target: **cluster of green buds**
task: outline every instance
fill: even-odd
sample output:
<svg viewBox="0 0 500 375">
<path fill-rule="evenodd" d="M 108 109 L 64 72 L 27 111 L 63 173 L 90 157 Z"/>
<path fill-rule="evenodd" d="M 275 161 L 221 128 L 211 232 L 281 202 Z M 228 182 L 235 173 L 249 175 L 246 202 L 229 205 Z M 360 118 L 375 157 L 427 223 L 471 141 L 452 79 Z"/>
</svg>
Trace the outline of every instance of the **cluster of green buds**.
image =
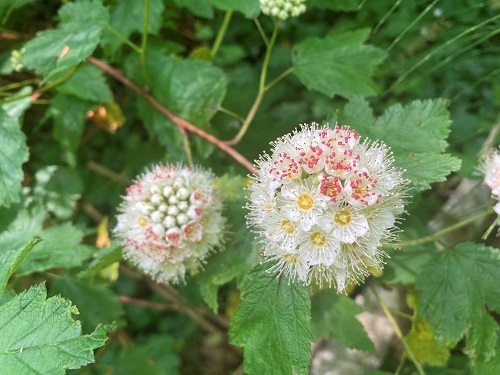
<svg viewBox="0 0 500 375">
<path fill-rule="evenodd" d="M 262 12 L 266 15 L 271 16 L 277 18 L 281 20 L 285 20 L 290 17 L 296 17 L 305 12 L 306 10 L 305 0 L 260 0 L 260 7 Z"/>
</svg>

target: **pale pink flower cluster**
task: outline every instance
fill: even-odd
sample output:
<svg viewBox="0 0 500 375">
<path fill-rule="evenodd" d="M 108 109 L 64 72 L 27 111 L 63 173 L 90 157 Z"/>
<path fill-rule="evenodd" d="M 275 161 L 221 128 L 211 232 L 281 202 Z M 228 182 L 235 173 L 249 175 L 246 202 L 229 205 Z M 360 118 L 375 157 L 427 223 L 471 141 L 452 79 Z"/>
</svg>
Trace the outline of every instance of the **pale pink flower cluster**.
<svg viewBox="0 0 500 375">
<path fill-rule="evenodd" d="M 116 236 L 124 244 L 123 255 L 159 282 L 176 283 L 184 280 L 186 271 L 196 272 L 207 255 L 221 242 L 225 220 L 222 215 L 222 201 L 211 186 L 213 174 L 198 168 L 192 169 L 169 165 L 158 165 L 138 178 L 133 185 L 129 187 L 117 217 L 118 222 L 114 232 Z"/>
<path fill-rule="evenodd" d="M 485 173 L 485 183 L 491 190 L 493 196 L 496 200 L 500 200 L 500 152 L 496 150 L 493 154 L 488 157 L 485 161 L 484 167 Z M 495 212 L 500 216 L 500 202 L 494 206 Z"/>
<path fill-rule="evenodd" d="M 325 283 L 343 293 L 349 284 L 361 282 L 371 271 L 378 272 L 382 269 L 384 253 L 380 248 L 392 239 L 398 216 L 404 211 L 403 205 L 407 182 L 402 176 L 402 171 L 394 167 L 392 157 L 387 146 L 381 142 L 360 141 L 360 134 L 346 126 L 325 127 L 303 125 L 301 130 L 285 136 L 273 143 L 272 154 L 263 156 L 258 163 L 259 177 L 255 177 L 250 187 L 251 193 L 248 220 L 261 236 L 264 247 L 263 253 L 269 261 L 276 261 L 270 270 L 285 274 L 292 280 L 297 279 L 307 284 L 314 281 L 321 285 Z"/>
</svg>

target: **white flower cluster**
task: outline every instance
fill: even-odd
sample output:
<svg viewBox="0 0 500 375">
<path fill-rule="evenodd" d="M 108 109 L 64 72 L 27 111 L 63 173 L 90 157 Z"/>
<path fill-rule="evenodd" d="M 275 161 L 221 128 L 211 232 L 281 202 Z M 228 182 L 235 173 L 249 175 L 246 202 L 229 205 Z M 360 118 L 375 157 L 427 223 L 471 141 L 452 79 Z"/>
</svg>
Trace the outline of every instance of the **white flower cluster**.
<svg viewBox="0 0 500 375">
<path fill-rule="evenodd" d="M 222 239 L 225 220 L 221 215 L 222 201 L 211 186 L 213 174 L 199 169 L 191 169 L 170 165 L 160 165 L 142 175 L 128 189 L 117 218 L 118 222 L 114 232 L 117 238 L 121 240 L 124 246 L 124 257 L 130 260 L 158 281 L 165 283 L 177 283 L 184 279 L 186 271 L 196 272 L 205 258 Z"/>
<path fill-rule="evenodd" d="M 305 0 L 260 0 L 260 7 L 263 14 L 270 16 L 275 17 L 282 20 L 285 20 L 290 17 L 296 17 L 305 12 L 306 10 Z"/>
<path fill-rule="evenodd" d="M 485 184 L 491 189 L 493 197 L 497 200 L 500 200 L 500 155 L 499 151 L 495 151 L 493 154 L 488 157 L 485 161 L 484 167 L 485 173 Z M 495 212 L 500 216 L 500 202 L 494 206 Z"/>
<path fill-rule="evenodd" d="M 286 135 L 274 143 L 272 155 L 266 155 L 258 161 L 259 174 L 250 186 L 251 193 L 248 218 L 250 224 L 256 227 L 264 243 L 264 254 L 268 260 L 277 262 L 269 270 L 285 274 L 292 280 L 297 279 L 307 284 L 314 280 L 320 285 L 327 283 L 341 292 L 354 283 L 359 283 L 371 272 L 376 273 L 381 271 L 385 254 L 380 247 L 391 240 L 398 215 L 404 211 L 403 204 L 407 181 L 402 178 L 402 172 L 393 166 L 393 159 L 386 144 L 366 140 L 360 143 L 360 135 L 349 127 L 321 128 L 316 124 L 311 126 L 303 125 L 301 131 Z"/>
</svg>

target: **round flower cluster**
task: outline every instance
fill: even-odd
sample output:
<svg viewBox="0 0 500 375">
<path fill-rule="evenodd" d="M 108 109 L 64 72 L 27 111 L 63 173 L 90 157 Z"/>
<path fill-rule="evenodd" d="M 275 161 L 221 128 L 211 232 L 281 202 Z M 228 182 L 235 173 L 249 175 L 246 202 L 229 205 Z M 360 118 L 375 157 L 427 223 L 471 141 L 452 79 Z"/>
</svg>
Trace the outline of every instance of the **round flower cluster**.
<svg viewBox="0 0 500 375">
<path fill-rule="evenodd" d="M 186 271 L 196 272 L 205 258 L 222 239 L 225 220 L 221 215 L 222 201 L 212 188 L 212 174 L 197 168 L 193 169 L 170 165 L 159 165 L 141 176 L 128 189 L 117 218 L 118 222 L 114 232 L 117 238 L 121 240 L 124 246 L 124 256 L 158 281 L 165 283 L 184 281 Z"/>
<path fill-rule="evenodd" d="M 306 11 L 305 0 L 260 0 L 260 7 L 263 14 L 270 16 L 275 17 L 282 20 L 285 20 L 290 17 L 296 17 L 305 12 Z"/>
<path fill-rule="evenodd" d="M 402 172 L 394 167 L 392 155 L 385 144 L 366 140 L 360 143 L 360 135 L 349 127 L 321 128 L 316 124 L 311 126 L 303 125 L 301 131 L 289 134 L 274 142 L 272 155 L 266 155 L 258 161 L 259 177 L 255 177 L 250 187 L 251 193 L 248 218 L 250 224 L 257 228 L 264 244 L 264 255 L 271 261 L 277 262 L 269 269 L 287 275 L 292 280 L 297 279 L 307 284 L 314 280 L 321 286 L 325 283 L 343 293 L 349 285 L 362 281 L 370 272 L 377 273 L 381 271 L 385 254 L 380 247 L 392 239 L 397 217 L 404 211 L 403 204 L 407 180 L 403 179 Z"/>
<path fill-rule="evenodd" d="M 499 151 L 496 151 L 488 157 L 485 161 L 484 167 L 485 173 L 485 184 L 491 189 L 493 197 L 497 200 L 500 200 L 500 155 Z M 494 206 L 495 212 L 500 216 L 500 202 Z"/>
</svg>

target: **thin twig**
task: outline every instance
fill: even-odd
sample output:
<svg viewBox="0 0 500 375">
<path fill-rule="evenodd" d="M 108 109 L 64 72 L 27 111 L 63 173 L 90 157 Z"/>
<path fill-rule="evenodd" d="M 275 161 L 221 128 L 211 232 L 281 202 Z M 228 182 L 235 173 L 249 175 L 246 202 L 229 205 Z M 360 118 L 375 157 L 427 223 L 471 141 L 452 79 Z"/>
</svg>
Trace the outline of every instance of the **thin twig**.
<svg viewBox="0 0 500 375">
<path fill-rule="evenodd" d="M 83 211 L 89 216 L 96 222 L 98 223 L 101 222 L 104 217 L 94 206 L 88 203 L 83 203 L 82 206 Z"/>
<path fill-rule="evenodd" d="M 220 319 L 214 317 L 217 315 L 207 308 L 201 313 L 187 305 L 177 290 L 169 285 L 160 285 L 151 280 L 146 280 L 146 281 L 150 288 L 157 293 L 174 306 L 178 306 L 178 311 L 186 314 L 197 323 L 206 331 L 212 333 L 226 333 L 229 327 L 228 321 L 219 328 L 210 322 L 205 315 L 211 315 L 210 318 L 214 321 L 220 323 Z M 140 274 L 129 268 L 123 265 L 120 265 L 120 272 L 122 272 L 130 278 L 136 281 L 140 281 L 144 279 Z"/>
<path fill-rule="evenodd" d="M 376 288 L 372 286 L 371 289 L 375 296 L 378 302 L 392 326 L 396 334 L 405 348 L 405 352 L 410 360 L 414 365 L 419 375 L 426 375 L 420 363 L 416 358 L 412 350 L 408 344 L 397 323 L 389 308 L 382 299 L 376 290 Z"/>
<path fill-rule="evenodd" d="M 190 317 L 194 321 L 203 329 L 208 332 L 214 334 L 221 333 L 221 330 L 205 319 L 205 318 L 190 307 L 185 304 L 181 302 L 180 296 L 176 297 L 168 290 L 168 286 L 162 286 L 152 281 L 147 281 L 150 288 L 162 296 L 162 297 L 171 302 L 179 305 L 179 311 L 184 313 Z"/>
<path fill-rule="evenodd" d="M 129 184 L 130 183 L 130 179 L 124 174 L 119 174 L 106 167 L 95 162 L 91 160 L 87 162 L 87 168 L 90 170 L 110 179 L 111 180 L 116 182 L 119 183 Z"/>
<path fill-rule="evenodd" d="M 428 236 L 414 240 L 406 241 L 398 243 L 397 246 L 401 248 L 414 246 L 429 242 L 435 241 L 445 234 L 454 231 L 463 227 L 483 217 L 490 215 L 490 214 L 494 212 L 490 209 L 485 212 L 479 214 L 453 225 Z"/>
<path fill-rule="evenodd" d="M 211 320 L 222 328 L 227 331 L 229 331 L 230 327 L 230 323 L 229 319 L 224 316 L 217 314 L 213 313 L 213 311 L 205 305 L 201 305 L 199 308 L 200 312 L 206 317 Z"/>
<path fill-rule="evenodd" d="M 278 35 L 279 29 L 279 22 L 275 21 L 272 35 L 266 49 L 266 54 L 264 59 L 259 82 L 259 90 L 254 102 L 245 120 L 240 129 L 236 135 L 233 139 L 226 142 L 227 145 L 234 145 L 238 144 L 246 133 L 255 116 L 256 113 L 259 108 L 263 98 L 268 88 L 266 88 L 266 83 L 268 68 L 272 51 Z M 277 82 L 273 81 L 271 86 L 269 88 Z M 279 76 L 280 79 L 285 77 Z M 285 75 L 286 77 L 291 71 Z"/>
<path fill-rule="evenodd" d="M 36 35 L 32 34 L 23 34 L 7 32 L 2 32 L 4 33 L 0 33 L 0 39 L 7 40 L 26 40 L 31 39 Z"/>
<path fill-rule="evenodd" d="M 105 72 L 126 86 L 130 88 L 145 99 L 156 109 L 180 128 L 182 128 L 189 132 L 193 133 L 213 144 L 231 156 L 234 160 L 254 174 L 257 174 L 256 170 L 251 162 L 229 145 L 212 135 L 200 129 L 194 125 L 178 117 L 171 112 L 146 91 L 140 87 L 128 78 L 120 71 L 93 57 L 89 57 L 87 61 Z"/>
<path fill-rule="evenodd" d="M 76 66 L 69 70 L 60 78 L 54 81 L 50 82 L 43 86 L 38 89 L 23 95 L 12 94 L 12 96 L 6 98 L 0 101 L 0 104 L 16 101 L 28 97 L 32 97 L 32 100 L 37 100 L 40 95 L 44 92 L 49 90 L 62 83 L 69 79 L 76 70 Z"/>
<path fill-rule="evenodd" d="M 131 304 L 147 308 L 149 308 L 161 311 L 179 311 L 179 306 L 172 304 L 167 304 L 152 302 L 144 300 L 134 298 L 127 296 L 123 295 L 118 297 L 120 302 L 126 304 Z"/>
</svg>

